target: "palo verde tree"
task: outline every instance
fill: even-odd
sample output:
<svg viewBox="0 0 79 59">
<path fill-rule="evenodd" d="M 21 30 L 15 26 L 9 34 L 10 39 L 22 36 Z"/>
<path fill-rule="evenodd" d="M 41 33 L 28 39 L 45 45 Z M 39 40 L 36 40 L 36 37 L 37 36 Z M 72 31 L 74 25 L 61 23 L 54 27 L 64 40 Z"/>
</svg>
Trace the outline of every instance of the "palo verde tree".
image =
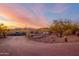
<svg viewBox="0 0 79 59">
<path fill-rule="evenodd" d="M 52 31 L 60 34 L 60 38 L 61 37 L 64 35 L 66 35 L 75 34 L 75 33 L 78 29 L 78 28 L 77 24 L 76 24 L 69 20 L 54 20 L 51 26 L 50 27 L 51 32 Z"/>
</svg>

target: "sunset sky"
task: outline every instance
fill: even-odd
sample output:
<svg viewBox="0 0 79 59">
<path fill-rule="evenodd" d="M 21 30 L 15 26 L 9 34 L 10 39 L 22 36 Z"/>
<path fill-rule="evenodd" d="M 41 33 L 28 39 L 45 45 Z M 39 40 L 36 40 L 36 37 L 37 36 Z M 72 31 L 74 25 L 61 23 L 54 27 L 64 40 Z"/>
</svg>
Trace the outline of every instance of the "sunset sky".
<svg viewBox="0 0 79 59">
<path fill-rule="evenodd" d="M 3 4 L 0 3 L 0 23 L 4 23 L 6 25 L 10 27 L 24 27 L 39 28 L 48 27 L 52 22 L 54 19 L 62 19 L 60 18 L 69 19 L 70 18 L 74 21 L 79 21 L 79 4 L 57 4 L 59 3 L 56 4 L 52 4 L 54 3 L 50 4 L 45 4 L 47 3 L 40 4 L 36 3 L 38 4 L 26 3 L 27 4 L 22 3 L 10 4 L 12 3 L 7 4 L 3 3 L 5 4 L 1 3 Z"/>
</svg>

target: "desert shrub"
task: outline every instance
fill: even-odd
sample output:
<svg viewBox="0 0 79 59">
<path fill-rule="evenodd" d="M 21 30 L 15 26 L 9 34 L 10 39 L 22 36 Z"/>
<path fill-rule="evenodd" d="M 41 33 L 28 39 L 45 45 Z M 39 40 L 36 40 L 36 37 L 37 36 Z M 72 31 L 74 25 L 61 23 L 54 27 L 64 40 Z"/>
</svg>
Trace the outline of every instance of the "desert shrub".
<svg viewBox="0 0 79 59">
<path fill-rule="evenodd" d="M 1 37 L 5 38 L 7 34 L 7 30 L 8 30 L 7 26 L 3 25 L 5 24 L 0 24 L 0 37 Z"/>
<path fill-rule="evenodd" d="M 71 35 L 72 33 L 73 32 L 69 29 L 65 31 L 64 34 L 65 35 Z"/>
<path fill-rule="evenodd" d="M 49 28 L 39 28 L 41 29 L 37 29 L 36 31 L 41 32 L 48 32 L 49 30 Z"/>
</svg>

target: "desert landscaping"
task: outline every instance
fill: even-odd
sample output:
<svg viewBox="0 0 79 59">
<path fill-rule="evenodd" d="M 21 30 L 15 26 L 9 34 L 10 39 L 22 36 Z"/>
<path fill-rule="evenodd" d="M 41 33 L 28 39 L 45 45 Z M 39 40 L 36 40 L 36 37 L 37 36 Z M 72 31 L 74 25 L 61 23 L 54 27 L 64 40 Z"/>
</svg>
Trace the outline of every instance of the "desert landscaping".
<svg viewBox="0 0 79 59">
<path fill-rule="evenodd" d="M 64 56 L 68 56 L 77 55 L 75 56 L 79 55 L 79 34 L 78 30 L 79 32 L 79 26 L 78 28 L 77 24 L 74 24 L 68 21 L 67 22 L 61 21 L 55 21 L 55 23 L 51 26 L 48 28 L 33 29 L 29 29 L 25 28 L 24 29 L 20 28 L 16 29 L 9 29 L 5 26 L 2 24 L 0 26 L 0 55 L 5 56 L 3 55 L 8 56 L 8 55 L 11 56 L 20 56 L 18 55 L 23 56 L 58 56 L 56 55 L 62 56 L 60 55 Z"/>
</svg>

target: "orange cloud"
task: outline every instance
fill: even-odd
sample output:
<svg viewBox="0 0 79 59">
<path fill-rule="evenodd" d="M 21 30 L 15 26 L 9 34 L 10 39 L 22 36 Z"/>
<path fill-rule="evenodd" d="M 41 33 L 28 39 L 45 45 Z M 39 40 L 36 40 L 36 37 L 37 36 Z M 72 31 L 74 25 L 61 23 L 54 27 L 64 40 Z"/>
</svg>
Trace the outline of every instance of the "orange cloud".
<svg viewBox="0 0 79 59">
<path fill-rule="evenodd" d="M 21 24 L 26 26 L 29 27 L 35 28 L 46 27 L 48 26 L 44 16 L 39 14 L 41 10 L 38 11 L 38 9 L 33 12 L 35 13 L 37 15 L 34 15 L 32 11 L 29 10 L 25 8 L 20 6 L 21 5 L 15 4 L 0 4 L 0 15 L 10 20 L 12 20 L 12 22 L 15 22 L 20 24 L 21 26 Z M 18 26 L 20 25 L 15 25 Z M 36 6 L 36 8 L 37 8 L 37 7 Z M 40 9 L 41 9 L 41 8 L 40 7 Z"/>
</svg>

